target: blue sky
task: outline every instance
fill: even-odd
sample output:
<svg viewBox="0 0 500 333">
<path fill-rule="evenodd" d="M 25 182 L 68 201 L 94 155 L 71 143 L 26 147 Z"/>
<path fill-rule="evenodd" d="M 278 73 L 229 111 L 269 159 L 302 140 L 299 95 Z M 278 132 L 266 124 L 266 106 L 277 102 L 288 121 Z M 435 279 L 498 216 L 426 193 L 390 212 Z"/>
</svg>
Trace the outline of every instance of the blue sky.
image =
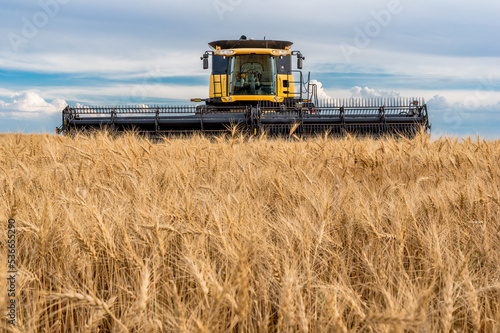
<svg viewBox="0 0 500 333">
<path fill-rule="evenodd" d="M 313 0 L 307 2 L 294 0 L 146 0 L 142 1 L 50 0 L 25 1 L 3 0 L 0 6 L 0 132 L 52 132 L 61 122 L 60 110 L 67 104 L 188 104 L 191 97 L 207 97 L 209 71 L 203 71 L 199 58 L 212 40 L 237 38 L 242 34 L 256 38 L 291 40 L 295 43 L 293 49 L 302 51 L 306 58 L 304 70 L 321 83 L 323 96 L 332 98 L 390 96 L 423 97 L 427 100 L 434 138 L 444 134 L 463 136 L 479 134 L 486 139 L 500 139 L 500 46 L 497 35 L 500 30 L 500 2 L 489 0 L 468 1 L 392 0 L 353 0 L 349 1 Z"/>
</svg>

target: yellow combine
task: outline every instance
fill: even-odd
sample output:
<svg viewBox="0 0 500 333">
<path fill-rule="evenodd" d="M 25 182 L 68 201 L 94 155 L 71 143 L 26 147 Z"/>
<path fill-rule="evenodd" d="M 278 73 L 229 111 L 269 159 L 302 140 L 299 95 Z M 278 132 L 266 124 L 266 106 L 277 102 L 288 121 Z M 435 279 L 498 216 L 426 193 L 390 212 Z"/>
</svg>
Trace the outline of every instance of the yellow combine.
<svg viewBox="0 0 500 333">
<path fill-rule="evenodd" d="M 210 54 L 212 58 L 212 73 L 210 79 L 210 97 L 207 101 L 207 105 L 225 105 L 229 103 L 242 105 L 257 104 L 264 101 L 278 103 L 291 102 L 296 98 L 294 84 L 294 78 L 291 66 L 292 50 L 290 52 L 291 42 L 281 41 L 251 40 L 242 39 L 234 41 L 228 40 L 216 41 L 208 44 L 214 51 L 206 52 L 202 58 L 204 62 L 204 69 L 208 69 L 208 61 Z M 293 52 L 298 55 L 299 63 L 304 58 L 297 52 Z M 302 65 L 298 64 L 301 70 Z"/>
<path fill-rule="evenodd" d="M 310 82 L 310 74 L 305 78 L 301 71 L 304 58 L 301 52 L 291 50 L 292 42 L 273 40 L 249 40 L 243 35 L 239 40 L 222 40 L 209 43 L 211 50 L 204 53 L 202 57 L 204 69 L 208 69 L 211 56 L 212 68 L 209 84 L 209 98 L 195 98 L 190 101 L 205 103 L 197 106 L 113 106 L 101 107 L 91 106 L 75 107 L 67 106 L 63 111 L 63 125 L 56 131 L 67 134 L 73 131 L 106 127 L 116 131 L 134 130 L 154 135 L 199 131 L 206 132 L 215 132 L 226 131 L 235 124 L 253 134 L 258 134 L 264 131 L 273 134 L 288 134 L 293 127 L 295 134 L 312 134 L 320 132 L 365 134 L 374 135 L 399 133 L 405 135 L 412 136 L 422 128 L 429 129 L 427 106 L 422 98 L 337 99 L 329 100 L 318 100 L 316 86 Z M 292 57 L 296 57 L 297 61 L 296 69 L 292 69 Z"/>
</svg>

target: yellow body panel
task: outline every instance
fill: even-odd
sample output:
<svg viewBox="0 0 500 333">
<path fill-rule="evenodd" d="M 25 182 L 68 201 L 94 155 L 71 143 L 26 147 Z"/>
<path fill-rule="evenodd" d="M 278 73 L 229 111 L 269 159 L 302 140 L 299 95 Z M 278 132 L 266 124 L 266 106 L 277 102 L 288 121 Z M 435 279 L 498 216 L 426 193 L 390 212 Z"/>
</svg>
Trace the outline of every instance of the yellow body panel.
<svg viewBox="0 0 500 333">
<path fill-rule="evenodd" d="M 277 75 L 277 95 L 281 97 L 287 98 L 289 97 L 291 98 L 295 96 L 294 94 L 295 90 L 293 80 L 294 80 L 293 75 L 286 75 L 280 74 L 282 75 Z M 288 81 L 288 87 L 285 87 L 284 81 Z"/>
<path fill-rule="evenodd" d="M 209 94 L 210 98 L 218 98 L 225 97 L 228 95 L 227 90 L 227 80 L 228 76 L 226 75 L 211 75 L 210 80 Z"/>
<path fill-rule="evenodd" d="M 241 101 L 262 101 L 281 102 L 286 98 L 291 98 L 295 97 L 295 91 L 293 75 L 279 74 L 275 74 L 275 91 L 273 95 L 229 95 L 228 87 L 229 85 L 229 75 L 212 74 L 210 77 L 209 95 L 211 99 L 216 99 L 221 98 L 222 101 L 227 103 Z M 286 50 L 255 48 L 256 49 L 241 48 L 243 49 L 223 50 L 215 50 L 214 53 L 228 57 L 239 55 L 255 54 L 276 56 L 285 55 L 290 55 L 292 51 Z M 288 81 L 287 85 L 284 81 Z"/>
<path fill-rule="evenodd" d="M 258 48 L 252 49 L 244 48 L 240 48 L 242 49 L 222 50 L 216 50 L 213 52 L 217 55 L 223 55 L 229 57 L 236 55 L 243 54 L 251 54 L 268 55 L 272 55 L 276 56 L 281 55 L 290 55 L 292 51 L 288 50 L 266 49 Z"/>
<path fill-rule="evenodd" d="M 284 98 L 282 97 L 275 96 L 269 95 L 232 95 L 234 96 L 226 97 L 222 98 L 222 102 L 228 102 L 249 101 L 262 101 L 279 102 L 283 102 Z"/>
<path fill-rule="evenodd" d="M 277 102 L 282 102 L 284 98 L 293 98 L 295 90 L 293 80 L 293 75 L 276 75 L 276 89 L 277 87 L 276 95 L 235 95 L 231 96 L 231 101 L 228 100 L 228 96 L 227 85 L 228 75 L 211 75 L 210 80 L 209 94 L 210 98 L 222 98 L 222 102 L 249 101 L 275 101 L 276 96 L 278 98 Z M 288 87 L 285 87 L 284 81 L 288 81 Z"/>
</svg>

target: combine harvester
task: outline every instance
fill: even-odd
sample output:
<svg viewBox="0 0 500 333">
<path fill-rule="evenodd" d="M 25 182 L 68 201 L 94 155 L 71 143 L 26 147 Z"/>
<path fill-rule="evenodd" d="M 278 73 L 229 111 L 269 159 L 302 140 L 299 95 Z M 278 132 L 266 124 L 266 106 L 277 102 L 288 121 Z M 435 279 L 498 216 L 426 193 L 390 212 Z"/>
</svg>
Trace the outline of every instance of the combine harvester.
<svg viewBox="0 0 500 333">
<path fill-rule="evenodd" d="M 422 129 L 430 129 L 426 104 L 422 98 L 381 98 L 317 100 L 317 86 L 311 83 L 310 74 L 305 79 L 301 71 L 304 58 L 300 51 L 291 51 L 292 42 L 272 40 L 248 40 L 243 36 L 238 40 L 222 40 L 208 43 L 212 50 L 205 52 L 202 57 L 204 69 L 208 69 L 210 55 L 212 59 L 212 72 L 210 78 L 209 99 L 192 99 L 191 102 L 204 102 L 204 105 L 182 106 L 112 106 L 104 107 L 90 106 L 74 107 L 68 106 L 62 111 L 63 125 L 56 129 L 58 133 L 70 134 L 74 131 L 105 128 L 115 131 L 133 130 L 155 136 L 177 133 L 203 132 L 214 133 L 230 130 L 234 125 L 254 135 L 264 132 L 271 134 L 289 135 L 292 130 L 297 135 L 321 133 L 368 135 L 399 134 L 411 137 Z M 292 69 L 292 56 L 297 57 L 297 70 Z"/>
</svg>

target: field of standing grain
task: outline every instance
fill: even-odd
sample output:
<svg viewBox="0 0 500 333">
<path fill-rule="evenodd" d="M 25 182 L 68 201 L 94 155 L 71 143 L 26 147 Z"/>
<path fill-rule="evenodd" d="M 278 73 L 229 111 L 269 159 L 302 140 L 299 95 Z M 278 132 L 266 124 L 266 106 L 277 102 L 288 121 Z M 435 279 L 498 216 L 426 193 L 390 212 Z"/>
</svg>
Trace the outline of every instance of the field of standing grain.
<svg viewBox="0 0 500 333">
<path fill-rule="evenodd" d="M 16 326 L 9 325 L 5 318 L 8 300 L 6 276 L 0 280 L 1 330 L 13 332 L 450 332 L 500 332 L 500 141 L 444 138 L 433 141 L 423 134 L 412 140 L 333 139 L 317 138 L 297 140 L 242 137 L 211 138 L 196 136 L 154 142 L 131 135 L 112 137 L 106 134 L 70 138 L 47 135 L 4 134 L 0 136 L 0 218 L 2 225 L 0 264 L 4 273 L 7 262 L 7 220 L 15 219 L 17 241 Z"/>
</svg>

